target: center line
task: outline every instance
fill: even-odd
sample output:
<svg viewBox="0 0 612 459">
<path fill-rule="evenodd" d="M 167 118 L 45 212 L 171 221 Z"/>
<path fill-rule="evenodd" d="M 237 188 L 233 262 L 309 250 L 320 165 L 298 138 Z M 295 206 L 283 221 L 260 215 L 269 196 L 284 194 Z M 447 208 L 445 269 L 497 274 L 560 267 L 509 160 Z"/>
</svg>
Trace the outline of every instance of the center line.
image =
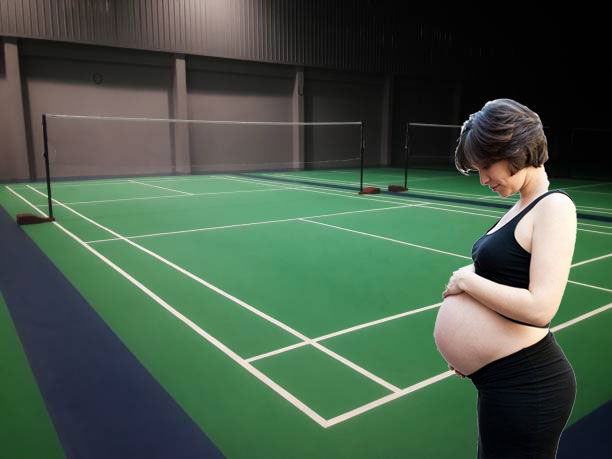
<svg viewBox="0 0 612 459">
<path fill-rule="evenodd" d="M 135 180 L 129 180 L 129 182 L 146 186 L 161 189 L 178 193 L 180 193 L 191 196 L 194 195 L 191 193 L 182 191 L 168 188 L 155 185 L 148 183 L 142 182 Z"/>
<path fill-rule="evenodd" d="M 374 238 L 388 241 L 400 244 L 422 249 L 456 257 L 471 260 L 471 257 L 461 255 L 432 248 L 398 240 L 376 235 L 369 233 L 362 232 L 346 228 L 315 221 L 305 218 L 301 218 L 298 220 L 310 223 L 315 224 L 332 228 L 353 233 Z"/>
</svg>

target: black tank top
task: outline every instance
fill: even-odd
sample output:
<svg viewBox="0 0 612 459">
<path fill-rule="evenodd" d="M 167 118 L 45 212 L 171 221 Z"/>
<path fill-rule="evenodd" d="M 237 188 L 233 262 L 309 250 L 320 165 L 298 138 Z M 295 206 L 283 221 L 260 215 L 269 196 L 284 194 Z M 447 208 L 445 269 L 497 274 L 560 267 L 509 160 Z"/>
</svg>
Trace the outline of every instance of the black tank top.
<svg viewBox="0 0 612 459">
<path fill-rule="evenodd" d="M 514 237 L 515 229 L 520 220 L 542 199 L 546 196 L 553 193 L 562 193 L 569 197 L 563 190 L 551 190 L 541 195 L 508 222 L 491 234 L 488 234 L 499 222 L 494 225 L 479 239 L 475 243 L 472 248 L 472 256 L 476 274 L 497 283 L 520 288 L 528 288 L 530 279 L 529 273 L 531 254 L 521 247 Z M 541 328 L 548 328 L 549 324 L 543 327 L 525 323 L 502 315 L 505 319 L 521 324 Z"/>
</svg>

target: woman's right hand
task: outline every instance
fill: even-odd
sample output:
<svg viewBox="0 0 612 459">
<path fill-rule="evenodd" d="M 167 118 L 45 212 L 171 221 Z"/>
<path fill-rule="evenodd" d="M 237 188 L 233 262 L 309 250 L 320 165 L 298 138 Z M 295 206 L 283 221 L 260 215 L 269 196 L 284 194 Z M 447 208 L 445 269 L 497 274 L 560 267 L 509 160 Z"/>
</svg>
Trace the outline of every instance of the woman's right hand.
<svg viewBox="0 0 612 459">
<path fill-rule="evenodd" d="M 462 379 L 465 378 L 465 375 L 464 375 L 458 371 L 453 367 L 449 364 L 449 368 L 451 371 L 455 371 L 455 372 L 457 375 L 462 377 Z"/>
</svg>

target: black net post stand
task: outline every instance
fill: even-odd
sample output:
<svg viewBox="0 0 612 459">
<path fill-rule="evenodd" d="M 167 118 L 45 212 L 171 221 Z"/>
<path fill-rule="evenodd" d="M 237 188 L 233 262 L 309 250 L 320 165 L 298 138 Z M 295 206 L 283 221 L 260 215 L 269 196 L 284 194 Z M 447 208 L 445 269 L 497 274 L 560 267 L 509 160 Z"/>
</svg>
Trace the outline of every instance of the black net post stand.
<svg viewBox="0 0 612 459">
<path fill-rule="evenodd" d="M 404 180 L 403 185 L 388 185 L 388 191 L 393 192 L 403 192 L 408 190 L 407 184 L 408 170 L 408 163 L 410 144 L 410 139 L 409 135 L 410 123 L 407 123 L 406 126 L 405 142 L 404 149 L 405 154 L 404 169 Z"/>
<path fill-rule="evenodd" d="M 360 193 L 363 192 L 363 186 L 364 166 L 364 153 L 365 147 L 364 142 L 363 127 L 363 123 L 360 127 Z"/>
<path fill-rule="evenodd" d="M 51 221 L 54 221 L 53 213 L 52 200 L 51 190 L 50 173 L 49 156 L 48 149 L 48 138 L 47 127 L 46 114 L 43 114 L 42 117 L 43 130 L 44 146 L 44 155 L 45 163 L 46 179 L 49 217 Z"/>
<path fill-rule="evenodd" d="M 364 122 L 361 125 L 361 146 L 360 157 L 361 161 L 360 188 L 359 194 L 376 194 L 380 193 L 380 188 L 371 186 L 367 187 L 363 187 L 364 165 L 365 148 L 364 129 Z"/>
<path fill-rule="evenodd" d="M 44 140 L 44 154 L 46 177 L 47 190 L 48 208 L 48 217 L 30 214 L 17 214 L 16 218 L 18 225 L 23 225 L 43 223 L 55 221 L 53 214 L 51 191 L 50 174 L 48 147 L 47 120 L 44 113 L 42 116 L 43 136 Z"/>
<path fill-rule="evenodd" d="M 407 185 L 408 173 L 408 165 L 410 153 L 410 123 L 407 123 L 406 128 L 405 143 L 404 147 L 405 153 L 404 178 L 404 191 L 408 189 Z"/>
</svg>

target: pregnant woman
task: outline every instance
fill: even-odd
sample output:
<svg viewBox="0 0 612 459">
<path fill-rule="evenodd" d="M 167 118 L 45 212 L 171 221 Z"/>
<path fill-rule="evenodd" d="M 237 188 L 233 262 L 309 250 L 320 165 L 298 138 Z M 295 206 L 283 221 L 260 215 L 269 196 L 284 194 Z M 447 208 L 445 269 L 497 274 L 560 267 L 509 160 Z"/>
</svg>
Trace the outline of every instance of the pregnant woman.
<svg viewBox="0 0 612 459">
<path fill-rule="evenodd" d="M 563 191 L 548 191 L 549 182 L 543 165 L 548 158 L 546 138 L 538 114 L 510 99 L 498 99 L 488 103 L 464 123 L 456 151 L 456 166 L 463 173 L 477 169 L 481 184 L 504 198 L 519 192 L 520 200 L 472 246 L 473 264 L 454 272 L 443 293 L 444 300 L 437 317 L 434 336 L 439 351 L 456 373 L 470 378 L 478 391 L 478 458 L 555 458 L 560 436 L 571 412 L 575 398 L 576 384 L 573 370 L 548 327 L 559 307 L 568 278 L 575 244 L 577 221 L 575 204 Z"/>
</svg>

